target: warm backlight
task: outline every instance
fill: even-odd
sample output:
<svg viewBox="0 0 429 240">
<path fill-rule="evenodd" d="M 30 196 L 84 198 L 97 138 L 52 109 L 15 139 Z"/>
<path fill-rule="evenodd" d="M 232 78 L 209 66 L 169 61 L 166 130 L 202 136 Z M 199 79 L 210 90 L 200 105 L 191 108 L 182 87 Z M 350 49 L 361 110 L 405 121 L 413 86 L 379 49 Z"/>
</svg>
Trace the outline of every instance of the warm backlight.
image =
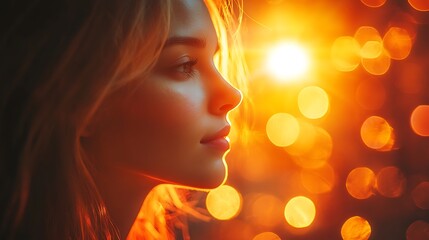
<svg viewBox="0 0 429 240">
<path fill-rule="evenodd" d="M 317 119 L 323 117 L 327 113 L 329 106 L 329 100 L 328 95 L 322 88 L 315 86 L 309 86 L 301 90 L 298 96 L 298 104 L 300 112 L 306 117 L 310 119 Z"/>
<path fill-rule="evenodd" d="M 415 133 L 421 136 L 429 136 L 429 105 L 420 105 L 414 109 L 411 115 L 410 123 L 412 128 Z"/>
<path fill-rule="evenodd" d="M 360 130 L 361 137 L 366 146 L 373 149 L 379 150 L 383 150 L 392 146 L 394 141 L 394 136 L 393 129 L 390 125 L 384 118 L 377 116 L 371 116 L 365 120 L 361 127 L 361 132 Z"/>
<path fill-rule="evenodd" d="M 270 50 L 268 54 L 267 65 L 267 70 L 273 75 L 280 80 L 284 81 L 288 81 L 295 80 L 301 77 L 307 73 L 310 65 L 309 55 L 304 47 L 298 43 L 290 42 L 286 42 L 278 45 L 274 47 Z"/>
<path fill-rule="evenodd" d="M 345 221 L 341 229 L 341 235 L 343 240 L 368 240 L 371 234 L 371 227 L 368 221 L 365 219 L 359 216 L 354 216 Z"/>
<path fill-rule="evenodd" d="M 241 196 L 238 191 L 234 188 L 230 186 L 226 185 L 222 185 L 222 186 L 210 191 L 207 196 L 206 201 L 206 205 L 207 209 L 212 216 L 217 219 L 221 220 L 225 220 L 230 219 L 237 215 L 241 208 Z"/>
<path fill-rule="evenodd" d="M 372 196 L 374 193 L 375 184 L 376 180 L 374 172 L 370 169 L 366 167 L 360 167 L 352 170 L 348 175 L 346 182 L 346 188 L 349 194 L 353 197 L 357 199 L 366 199 Z"/>
<path fill-rule="evenodd" d="M 307 227 L 314 221 L 316 210 L 314 203 L 308 198 L 303 196 L 298 196 L 291 199 L 287 204 L 284 211 L 284 215 L 288 223 L 292 226 L 296 228 L 303 228 Z"/>
<path fill-rule="evenodd" d="M 347 72 L 354 71 L 352 70 L 356 69 L 360 62 L 360 47 L 358 42 L 352 37 L 348 36 L 344 36 L 336 39 L 333 44 L 331 50 L 331 55 L 332 61 L 336 69 L 340 71 Z"/>
<path fill-rule="evenodd" d="M 268 137 L 273 144 L 280 147 L 285 147 L 290 145 L 294 143 L 298 137 L 300 130 L 299 123 L 297 119 L 293 116 L 289 114 L 285 113 L 277 113 L 270 117 L 266 125 L 266 132 Z"/>
<path fill-rule="evenodd" d="M 413 189 L 412 193 L 412 197 L 414 202 L 416 206 L 422 209 L 429 210 L 429 182 L 427 181 L 425 181 L 420 183 Z"/>
</svg>

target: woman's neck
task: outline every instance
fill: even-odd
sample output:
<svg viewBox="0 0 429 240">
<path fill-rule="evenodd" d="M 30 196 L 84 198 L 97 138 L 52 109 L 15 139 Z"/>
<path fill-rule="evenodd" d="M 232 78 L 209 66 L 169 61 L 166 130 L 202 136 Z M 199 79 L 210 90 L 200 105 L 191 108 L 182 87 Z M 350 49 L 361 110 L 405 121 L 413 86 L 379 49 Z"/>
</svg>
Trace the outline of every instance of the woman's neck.
<svg viewBox="0 0 429 240">
<path fill-rule="evenodd" d="M 96 183 L 99 189 L 101 195 L 106 205 L 106 207 L 114 225 L 118 228 L 121 239 L 125 239 L 127 236 L 139 212 L 144 200 L 152 188 L 156 186 L 159 183 L 142 175 L 128 170 L 115 168 L 116 169 L 102 169 L 96 177 Z"/>
</svg>

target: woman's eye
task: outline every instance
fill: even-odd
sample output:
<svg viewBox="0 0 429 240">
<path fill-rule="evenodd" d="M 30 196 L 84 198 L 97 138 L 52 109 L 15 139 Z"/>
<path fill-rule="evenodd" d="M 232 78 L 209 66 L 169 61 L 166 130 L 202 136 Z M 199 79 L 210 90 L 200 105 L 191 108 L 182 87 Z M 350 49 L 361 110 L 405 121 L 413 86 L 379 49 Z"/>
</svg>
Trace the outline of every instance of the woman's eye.
<svg viewBox="0 0 429 240">
<path fill-rule="evenodd" d="M 196 71 L 195 68 L 196 63 L 197 65 L 197 59 L 191 59 L 182 63 L 175 65 L 170 69 L 173 74 L 178 78 L 182 79 L 183 78 L 189 78 L 193 76 Z"/>
</svg>

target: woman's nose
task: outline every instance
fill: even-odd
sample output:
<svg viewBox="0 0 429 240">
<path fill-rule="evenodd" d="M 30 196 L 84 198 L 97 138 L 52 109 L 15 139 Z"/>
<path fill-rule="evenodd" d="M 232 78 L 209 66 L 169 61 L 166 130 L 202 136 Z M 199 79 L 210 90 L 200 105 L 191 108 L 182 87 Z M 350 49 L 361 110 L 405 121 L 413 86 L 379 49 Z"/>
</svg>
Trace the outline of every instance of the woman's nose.
<svg viewBox="0 0 429 240">
<path fill-rule="evenodd" d="M 212 91 L 210 102 L 209 104 L 210 112 L 215 115 L 225 115 L 231 110 L 238 106 L 241 102 L 242 96 L 241 92 L 233 86 L 227 81 L 223 77 L 220 73 L 217 73 L 215 84 L 212 85 L 214 89 Z"/>
</svg>

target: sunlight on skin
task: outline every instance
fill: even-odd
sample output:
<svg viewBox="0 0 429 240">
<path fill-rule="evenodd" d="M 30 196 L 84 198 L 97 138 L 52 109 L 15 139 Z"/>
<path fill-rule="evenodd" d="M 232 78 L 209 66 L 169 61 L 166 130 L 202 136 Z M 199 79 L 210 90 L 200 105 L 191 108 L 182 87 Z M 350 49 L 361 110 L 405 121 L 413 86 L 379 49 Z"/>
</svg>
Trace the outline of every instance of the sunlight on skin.
<svg viewBox="0 0 429 240">
<path fill-rule="evenodd" d="M 309 55 L 304 47 L 298 43 L 292 42 L 286 42 L 276 45 L 269 51 L 266 64 L 268 72 L 282 82 L 296 81 L 297 80 L 308 72 L 310 65 L 310 59 Z"/>
</svg>

